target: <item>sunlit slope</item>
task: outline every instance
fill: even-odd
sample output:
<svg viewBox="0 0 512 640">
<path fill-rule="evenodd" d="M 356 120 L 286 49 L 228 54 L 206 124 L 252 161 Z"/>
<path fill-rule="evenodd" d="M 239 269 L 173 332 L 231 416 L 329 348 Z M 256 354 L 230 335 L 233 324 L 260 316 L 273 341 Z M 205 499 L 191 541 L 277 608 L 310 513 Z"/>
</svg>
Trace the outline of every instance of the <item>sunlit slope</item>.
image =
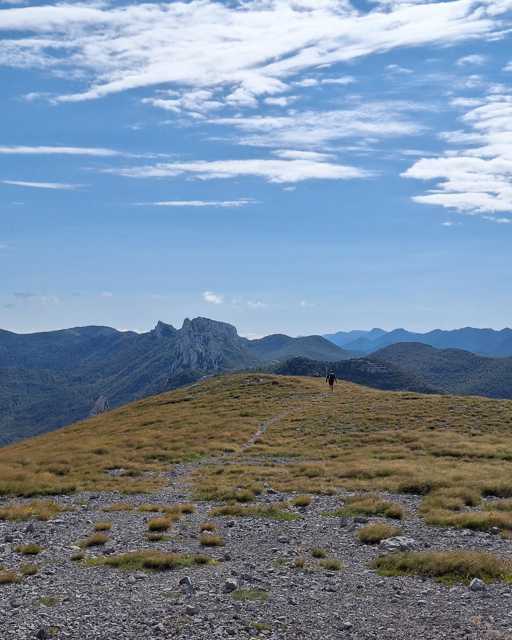
<svg viewBox="0 0 512 640">
<path fill-rule="evenodd" d="M 173 464 L 236 450 L 252 436 L 261 422 L 279 412 L 286 401 L 298 394 L 302 397 L 318 391 L 317 384 L 306 379 L 263 376 L 234 375 L 215 378 L 201 384 L 149 398 L 60 430 L 0 449 L 0 494 L 27 494 L 68 492 L 81 489 L 135 491 L 154 488 L 165 481 L 158 472 L 171 470 Z"/>
<path fill-rule="evenodd" d="M 244 489 L 249 496 L 268 484 L 277 489 L 328 493 L 337 489 L 384 489 L 403 492 L 425 493 L 444 487 L 512 497 L 512 402 L 471 397 L 438 396 L 380 391 L 347 383 L 340 383 L 332 395 L 321 379 L 241 374 L 215 378 L 192 387 L 149 398 L 76 425 L 0 450 L 0 492 L 24 494 L 80 489 L 134 491 L 153 488 L 172 479 L 160 473 L 171 470 L 177 462 L 190 462 L 197 497 L 227 498 Z"/>
</svg>

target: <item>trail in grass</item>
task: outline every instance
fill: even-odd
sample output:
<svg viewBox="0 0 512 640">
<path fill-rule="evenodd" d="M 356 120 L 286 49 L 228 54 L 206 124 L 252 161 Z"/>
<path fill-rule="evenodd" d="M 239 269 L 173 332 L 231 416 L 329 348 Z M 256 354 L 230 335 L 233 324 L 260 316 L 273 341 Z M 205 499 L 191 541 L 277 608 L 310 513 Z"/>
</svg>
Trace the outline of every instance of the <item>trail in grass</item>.
<svg viewBox="0 0 512 640">
<path fill-rule="evenodd" d="M 192 473 L 203 466 L 220 464 L 236 460 L 240 454 L 245 453 L 259 441 L 268 431 L 273 426 L 292 414 L 300 411 L 309 403 L 317 404 L 331 397 L 330 393 L 323 392 L 312 394 L 298 394 L 286 400 L 287 408 L 259 423 L 257 430 L 250 437 L 238 450 L 225 452 L 220 455 L 212 456 L 207 456 L 199 460 L 188 463 L 177 464 L 174 468 L 170 475 L 172 479 L 172 488 L 176 491 L 180 491 L 186 493 L 190 492 L 192 483 L 190 477 Z"/>
</svg>

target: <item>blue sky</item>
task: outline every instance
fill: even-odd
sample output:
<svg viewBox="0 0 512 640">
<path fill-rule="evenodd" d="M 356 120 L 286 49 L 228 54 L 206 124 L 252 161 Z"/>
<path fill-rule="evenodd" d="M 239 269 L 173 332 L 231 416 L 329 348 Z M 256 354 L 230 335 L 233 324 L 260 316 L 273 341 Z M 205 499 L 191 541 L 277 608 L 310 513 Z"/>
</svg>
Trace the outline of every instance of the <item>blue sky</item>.
<svg viewBox="0 0 512 640">
<path fill-rule="evenodd" d="M 405 326 L 416 331 L 470 325 L 502 327 L 510 324 L 512 260 L 512 0 L 454 0 L 445 3 L 390 0 L 351 3 L 347 0 L 249 0 L 142 3 L 118 2 L 48 3 L 0 1 L 0 274 L 0 328 L 23 332 L 101 323 L 123 329 L 148 330 L 160 319 L 180 326 L 184 317 L 202 315 L 234 323 L 243 335 L 320 333 L 339 329 Z"/>
</svg>

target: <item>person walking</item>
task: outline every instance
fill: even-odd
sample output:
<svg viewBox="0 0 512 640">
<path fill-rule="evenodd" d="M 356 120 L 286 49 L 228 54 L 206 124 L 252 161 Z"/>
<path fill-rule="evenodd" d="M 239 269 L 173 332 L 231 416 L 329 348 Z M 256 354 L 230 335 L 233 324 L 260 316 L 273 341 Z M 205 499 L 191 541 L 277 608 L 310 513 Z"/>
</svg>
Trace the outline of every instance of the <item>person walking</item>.
<svg viewBox="0 0 512 640">
<path fill-rule="evenodd" d="M 326 379 L 326 381 L 329 385 L 332 393 L 334 390 L 334 386 L 337 380 L 335 372 L 332 370 L 327 374 Z"/>
</svg>

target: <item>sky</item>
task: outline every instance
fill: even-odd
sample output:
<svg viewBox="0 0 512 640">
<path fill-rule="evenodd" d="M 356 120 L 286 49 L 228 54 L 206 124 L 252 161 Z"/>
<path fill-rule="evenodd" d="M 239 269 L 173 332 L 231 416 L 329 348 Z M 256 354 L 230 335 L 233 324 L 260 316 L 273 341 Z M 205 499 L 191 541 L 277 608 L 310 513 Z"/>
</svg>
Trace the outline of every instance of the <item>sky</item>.
<svg viewBox="0 0 512 640">
<path fill-rule="evenodd" d="M 502 328 L 512 322 L 512 0 L 455 0 L 440 2 L 405 0 L 193 0 L 178 2 L 54 2 L 0 0 L 0 328 L 22 333 L 93 324 L 147 332 L 159 319 L 179 327 L 185 317 L 205 316 L 235 324 L 242 335 L 256 337 L 276 332 L 300 335 L 338 330 L 405 327 L 416 331 L 471 326 Z"/>
</svg>

